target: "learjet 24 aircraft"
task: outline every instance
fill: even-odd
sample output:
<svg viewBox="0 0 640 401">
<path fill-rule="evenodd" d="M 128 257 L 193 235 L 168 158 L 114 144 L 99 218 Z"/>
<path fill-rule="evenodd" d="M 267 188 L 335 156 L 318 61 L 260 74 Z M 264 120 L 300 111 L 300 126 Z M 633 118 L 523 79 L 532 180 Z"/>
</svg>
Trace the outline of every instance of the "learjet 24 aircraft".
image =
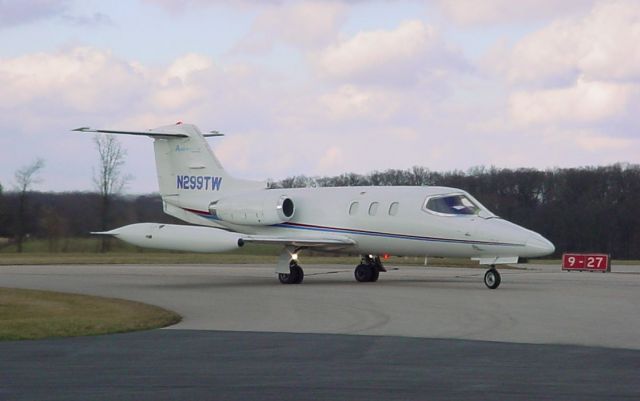
<svg viewBox="0 0 640 401">
<path fill-rule="evenodd" d="M 486 287 L 496 289 L 502 280 L 494 265 L 518 262 L 519 257 L 540 257 L 554 252 L 554 245 L 539 234 L 500 218 L 492 213 L 467 192 L 455 188 L 423 186 L 374 187 L 335 187 L 280 189 L 269 189 L 265 182 L 242 180 L 229 176 L 211 150 L 205 138 L 222 135 L 214 131 L 203 135 L 195 125 L 179 123 L 146 131 L 97 130 L 85 127 L 74 130 L 83 132 L 139 135 L 153 138 L 159 187 L 165 213 L 197 226 L 150 223 L 133 224 L 97 234 L 111 235 L 131 244 L 143 247 L 195 252 L 223 252 L 239 248 L 248 243 L 278 244 L 283 247 L 276 270 L 280 282 L 284 284 L 300 284 L 305 273 L 298 263 L 298 253 L 304 249 L 362 254 L 362 259 L 355 269 L 355 277 L 358 282 L 375 282 L 384 268 L 379 255 L 454 257 L 471 258 L 491 267 L 484 276 Z"/>
</svg>

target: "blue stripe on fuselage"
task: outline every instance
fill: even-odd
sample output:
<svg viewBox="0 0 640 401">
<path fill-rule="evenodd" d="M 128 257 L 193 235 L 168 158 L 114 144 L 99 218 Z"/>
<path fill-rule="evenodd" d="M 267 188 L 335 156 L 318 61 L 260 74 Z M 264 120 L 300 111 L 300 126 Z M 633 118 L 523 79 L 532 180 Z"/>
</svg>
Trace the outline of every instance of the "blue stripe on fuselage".
<svg viewBox="0 0 640 401">
<path fill-rule="evenodd" d="M 309 225 L 298 223 L 293 223 L 288 222 L 277 224 L 270 226 L 274 227 L 305 230 L 321 232 L 327 232 L 343 234 L 362 235 L 398 239 L 402 239 L 431 242 L 458 243 L 458 244 L 479 245 L 507 246 L 516 247 L 521 247 L 525 244 L 518 244 L 495 242 L 476 241 L 455 239 L 430 237 L 402 234 L 389 233 L 372 231 L 353 229 L 321 226 Z M 182 209 L 188 212 L 193 213 L 200 217 L 212 220 L 220 220 L 209 213 L 192 209 Z"/>
<path fill-rule="evenodd" d="M 295 223 L 281 223 L 273 226 L 277 227 L 299 229 L 314 231 L 338 233 L 343 234 L 363 235 L 399 239 L 403 239 L 432 242 L 437 242 L 456 243 L 474 245 L 486 245 L 509 246 L 525 246 L 522 244 L 517 244 L 494 242 L 476 241 L 442 238 L 428 237 L 412 235 L 380 232 L 342 228 L 337 228 L 318 226 L 307 225 Z"/>
</svg>

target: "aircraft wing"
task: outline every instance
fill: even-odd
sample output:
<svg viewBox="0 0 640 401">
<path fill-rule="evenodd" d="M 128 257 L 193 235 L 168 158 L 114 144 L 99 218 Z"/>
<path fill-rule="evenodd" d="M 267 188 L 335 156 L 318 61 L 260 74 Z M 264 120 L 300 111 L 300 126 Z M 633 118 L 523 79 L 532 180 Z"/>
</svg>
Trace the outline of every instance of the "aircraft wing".
<svg viewBox="0 0 640 401">
<path fill-rule="evenodd" d="M 266 236 L 258 235 L 247 235 L 240 237 L 244 242 L 249 243 L 277 244 L 297 246 L 298 247 L 313 247 L 336 248 L 342 248 L 355 245 L 355 241 L 351 239 L 342 237 L 322 238 L 311 238 L 289 237 Z"/>
</svg>

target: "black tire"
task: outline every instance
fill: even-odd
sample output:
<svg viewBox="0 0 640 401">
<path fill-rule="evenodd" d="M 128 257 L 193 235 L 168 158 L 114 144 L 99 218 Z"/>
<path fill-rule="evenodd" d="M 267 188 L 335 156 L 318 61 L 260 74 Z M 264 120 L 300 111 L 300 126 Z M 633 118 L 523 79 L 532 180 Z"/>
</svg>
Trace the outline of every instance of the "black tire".
<svg viewBox="0 0 640 401">
<path fill-rule="evenodd" d="M 303 281 L 304 273 L 301 267 L 295 263 L 290 263 L 290 273 L 286 274 L 287 273 L 279 273 L 278 276 L 279 281 L 283 284 L 299 284 Z"/>
<path fill-rule="evenodd" d="M 355 279 L 359 282 L 371 282 L 374 274 L 374 268 L 370 265 L 365 264 L 361 264 L 356 267 L 356 268 L 354 272 Z"/>
<path fill-rule="evenodd" d="M 293 278 L 294 280 L 294 275 L 290 274 L 283 273 L 279 273 L 278 276 L 279 281 L 283 284 L 292 284 L 294 283 Z"/>
<path fill-rule="evenodd" d="M 377 282 L 379 278 L 380 272 L 377 267 L 378 266 L 374 266 L 372 269 L 372 276 L 370 282 Z"/>
<path fill-rule="evenodd" d="M 293 284 L 301 284 L 304 278 L 304 274 L 303 270 L 299 265 L 295 264 L 290 267 L 291 271 L 292 271 L 294 276 L 294 280 Z"/>
<path fill-rule="evenodd" d="M 501 277 L 499 273 L 496 269 L 493 268 L 486 271 L 484 278 L 484 282 L 486 286 L 490 289 L 494 289 L 498 288 L 501 282 Z"/>
</svg>

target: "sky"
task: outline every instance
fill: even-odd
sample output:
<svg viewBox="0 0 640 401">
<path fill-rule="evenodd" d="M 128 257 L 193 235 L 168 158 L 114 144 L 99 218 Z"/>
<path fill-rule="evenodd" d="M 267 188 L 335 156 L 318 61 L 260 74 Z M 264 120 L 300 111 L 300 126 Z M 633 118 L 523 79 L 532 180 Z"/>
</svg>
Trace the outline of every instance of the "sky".
<svg viewBox="0 0 640 401">
<path fill-rule="evenodd" d="M 273 0 L 140 0 L 136 1 L 0 0 L 0 183 L 7 191 L 15 187 L 14 172 L 42 157 L 46 164 L 34 189 L 44 191 L 92 191 L 97 154 L 91 134 L 70 131 L 78 127 L 144 130 L 181 121 L 198 125 L 202 131 L 218 130 L 226 136 L 208 140 L 228 172 L 240 178 L 276 180 L 295 175 L 322 176 L 421 166 L 437 171 L 464 170 L 477 166 L 550 168 L 613 164 L 619 162 L 640 163 L 640 0 L 433 0 L 429 1 L 357 0 L 311 1 Z M 123 172 L 133 177 L 125 192 L 134 194 L 158 191 L 151 138 L 122 136 L 120 140 L 127 153 Z"/>
</svg>

